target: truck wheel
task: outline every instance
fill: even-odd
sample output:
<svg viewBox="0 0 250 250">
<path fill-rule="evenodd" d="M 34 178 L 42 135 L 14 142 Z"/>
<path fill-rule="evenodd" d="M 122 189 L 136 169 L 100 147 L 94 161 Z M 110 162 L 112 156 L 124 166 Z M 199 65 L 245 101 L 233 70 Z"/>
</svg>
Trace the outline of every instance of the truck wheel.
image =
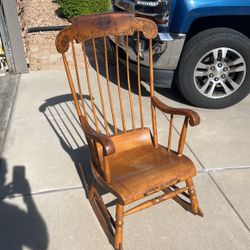
<svg viewBox="0 0 250 250">
<path fill-rule="evenodd" d="M 200 32 L 190 39 L 186 44 L 183 51 L 176 74 L 176 84 L 183 97 L 193 105 L 205 108 L 224 108 L 232 105 L 238 102 L 249 94 L 250 86 L 250 40 L 241 33 L 229 28 L 215 28 Z"/>
</svg>

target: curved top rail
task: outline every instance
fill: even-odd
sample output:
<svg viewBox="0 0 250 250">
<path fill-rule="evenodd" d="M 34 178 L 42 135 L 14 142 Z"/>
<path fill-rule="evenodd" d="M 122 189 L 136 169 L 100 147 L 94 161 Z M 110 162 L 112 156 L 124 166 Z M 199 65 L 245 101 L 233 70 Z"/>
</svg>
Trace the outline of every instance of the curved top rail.
<svg viewBox="0 0 250 250">
<path fill-rule="evenodd" d="M 56 47 L 59 53 L 64 53 L 68 50 L 70 42 L 75 39 L 77 43 L 93 38 L 101 37 L 107 35 L 133 35 L 135 31 L 141 31 L 144 35 L 148 39 L 156 37 L 158 33 L 158 29 L 156 24 L 152 21 L 144 18 L 136 17 L 133 14 L 116 12 L 116 13 L 97 14 L 86 16 L 80 16 L 72 19 L 72 25 L 66 28 L 59 32 L 56 38 Z"/>
</svg>

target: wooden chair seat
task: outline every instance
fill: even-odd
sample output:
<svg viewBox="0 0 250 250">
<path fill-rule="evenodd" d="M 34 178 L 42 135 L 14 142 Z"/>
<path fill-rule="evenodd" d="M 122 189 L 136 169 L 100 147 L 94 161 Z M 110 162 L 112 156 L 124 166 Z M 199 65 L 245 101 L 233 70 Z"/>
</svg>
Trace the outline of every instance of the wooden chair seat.
<svg viewBox="0 0 250 250">
<path fill-rule="evenodd" d="M 133 131 L 112 137 L 114 145 L 118 152 L 110 156 L 111 181 L 110 185 L 122 198 L 125 204 L 128 204 L 146 196 L 161 190 L 165 187 L 172 185 L 192 177 L 196 175 L 196 170 L 194 165 L 190 159 L 185 156 L 179 157 L 175 151 L 168 152 L 166 148 L 160 145 L 156 149 L 151 140 L 149 129 L 140 129 L 142 130 Z M 134 142 L 138 139 L 137 143 L 129 143 L 132 137 Z M 125 144 L 129 148 L 123 148 Z"/>
</svg>

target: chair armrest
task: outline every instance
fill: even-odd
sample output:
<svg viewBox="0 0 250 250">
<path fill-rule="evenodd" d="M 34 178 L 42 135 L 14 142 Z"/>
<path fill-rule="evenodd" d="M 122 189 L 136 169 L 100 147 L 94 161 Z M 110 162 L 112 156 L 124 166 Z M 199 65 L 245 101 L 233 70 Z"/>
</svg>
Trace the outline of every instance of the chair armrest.
<svg viewBox="0 0 250 250">
<path fill-rule="evenodd" d="M 82 127 L 85 134 L 88 138 L 96 142 L 101 144 L 103 148 L 103 154 L 106 156 L 115 153 L 115 148 L 111 138 L 108 136 L 97 132 L 93 129 L 91 127 L 84 116 L 79 116 Z"/>
<path fill-rule="evenodd" d="M 189 123 L 191 126 L 195 126 L 199 124 L 200 122 L 200 118 L 198 114 L 194 111 L 190 109 L 184 109 L 174 108 L 167 105 L 158 99 L 157 97 L 153 96 L 151 97 L 152 103 L 153 105 L 160 110 L 165 113 L 167 113 L 173 115 L 181 115 L 185 116 L 189 118 Z"/>
</svg>

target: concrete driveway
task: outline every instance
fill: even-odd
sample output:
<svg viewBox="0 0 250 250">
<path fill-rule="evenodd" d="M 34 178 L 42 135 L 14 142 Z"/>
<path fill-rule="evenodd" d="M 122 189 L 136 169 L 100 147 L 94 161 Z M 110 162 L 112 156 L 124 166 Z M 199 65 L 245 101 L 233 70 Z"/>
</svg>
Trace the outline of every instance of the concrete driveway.
<svg viewBox="0 0 250 250">
<path fill-rule="evenodd" d="M 31 72 L 21 77 L 14 108 L 8 131 L 6 143 L 1 161 L 0 190 L 0 235 L 1 249 L 80 249 L 93 250 L 112 249 L 95 216 L 87 199 L 78 174 L 78 169 L 74 163 L 80 161 L 87 162 L 86 143 L 75 114 L 64 71 L 57 70 Z M 198 176 L 194 179 L 200 204 L 205 215 L 204 219 L 190 214 L 172 200 L 160 204 L 152 208 L 130 216 L 125 219 L 124 248 L 132 250 L 173 249 L 216 249 L 220 250 L 245 249 L 250 249 L 250 115 L 250 95 L 244 100 L 235 106 L 222 110 L 207 110 L 195 108 L 201 117 L 201 124 L 194 128 L 189 128 L 187 144 L 184 151 L 196 164 L 198 171 Z M 170 105 L 178 107 L 188 107 L 183 101 L 168 91 L 159 90 L 157 96 Z M 168 121 L 164 115 L 159 112 L 158 120 L 160 140 L 164 145 L 167 141 Z M 175 125 L 175 136 L 180 133 L 181 118 L 177 118 Z M 113 197 L 105 193 L 104 199 L 109 202 Z M 115 209 L 111 208 L 112 214 Z"/>
</svg>

